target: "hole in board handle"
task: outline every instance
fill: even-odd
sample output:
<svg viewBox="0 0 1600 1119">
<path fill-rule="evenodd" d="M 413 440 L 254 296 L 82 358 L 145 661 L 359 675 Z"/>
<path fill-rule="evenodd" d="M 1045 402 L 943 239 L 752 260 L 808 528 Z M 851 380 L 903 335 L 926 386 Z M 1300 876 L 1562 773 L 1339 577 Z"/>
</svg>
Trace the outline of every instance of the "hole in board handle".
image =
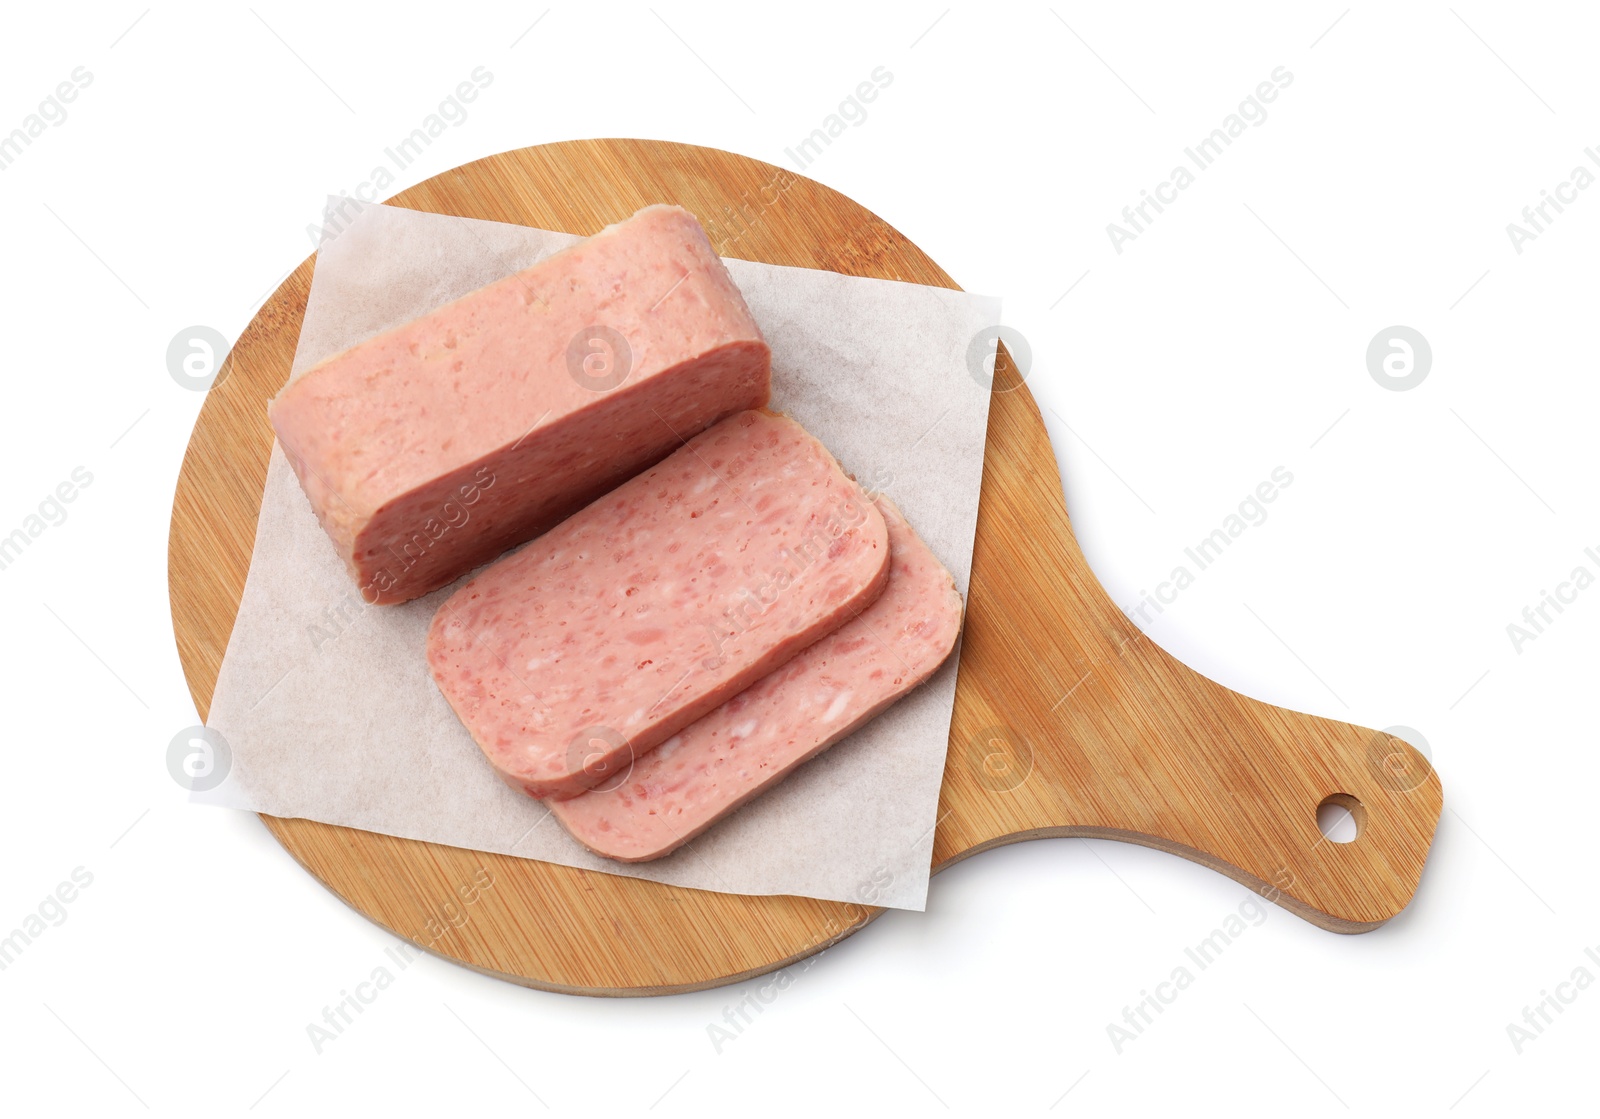
<svg viewBox="0 0 1600 1119">
<path fill-rule="evenodd" d="M 1349 794 L 1340 792 L 1329 795 L 1320 802 L 1317 809 L 1317 822 L 1319 831 L 1329 841 L 1337 843 L 1350 843 L 1359 837 L 1366 825 L 1366 808 L 1357 798 Z"/>
</svg>

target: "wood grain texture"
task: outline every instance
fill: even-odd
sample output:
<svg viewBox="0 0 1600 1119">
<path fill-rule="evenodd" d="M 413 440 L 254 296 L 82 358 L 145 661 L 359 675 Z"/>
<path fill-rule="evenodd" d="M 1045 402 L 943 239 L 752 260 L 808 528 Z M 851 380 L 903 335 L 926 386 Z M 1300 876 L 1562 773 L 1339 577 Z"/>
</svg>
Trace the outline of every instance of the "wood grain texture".
<svg viewBox="0 0 1600 1119">
<path fill-rule="evenodd" d="M 1235 693 L 1191 671 L 1148 641 L 1098 586 L 1073 537 L 1049 440 L 1036 405 L 1007 359 L 997 373 L 953 723 L 935 834 L 934 870 L 1003 843 L 1045 836 L 1108 837 L 1167 850 L 1225 873 L 1318 925 L 1343 933 L 1370 930 L 1400 912 L 1415 892 L 1443 803 L 1439 780 L 1421 754 L 1387 734 L 1269 706 Z M 314 877 L 379 924 L 467 967 L 545 990 L 603 995 L 640 995 L 699 989 L 738 981 L 799 960 L 862 928 L 881 909 L 800 898 L 716 894 L 296 820 L 262 817 L 275 836 Z M 699 215 L 723 255 L 955 288 L 939 267 L 885 222 L 834 191 L 771 165 L 711 149 L 635 139 L 560 143 L 505 153 L 444 173 L 395 197 L 398 206 L 588 234 L 653 202 L 677 202 Z M 225 377 L 209 394 L 185 457 L 174 502 L 169 558 L 170 593 L 179 653 L 198 710 L 206 714 L 246 576 L 271 443 L 264 403 L 287 379 L 314 266 L 309 258 L 274 293 L 234 346 Z M 1347 845 L 1326 841 L 1317 829 L 1316 807 L 1329 796 L 1355 806 L 1361 834 Z M 456 893 L 490 877 L 494 884 L 465 907 Z"/>
</svg>

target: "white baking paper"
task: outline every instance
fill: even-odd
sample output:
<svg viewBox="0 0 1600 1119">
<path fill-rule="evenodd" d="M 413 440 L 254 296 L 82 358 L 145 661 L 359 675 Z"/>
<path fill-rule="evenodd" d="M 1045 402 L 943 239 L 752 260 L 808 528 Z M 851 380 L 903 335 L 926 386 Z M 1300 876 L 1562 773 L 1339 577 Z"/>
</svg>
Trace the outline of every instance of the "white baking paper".
<svg viewBox="0 0 1600 1119">
<path fill-rule="evenodd" d="M 453 587 L 400 606 L 367 606 L 326 538 L 281 451 L 273 448 L 248 578 L 208 719 L 231 747 L 231 769 L 220 787 L 192 795 L 198 801 L 716 891 L 798 895 L 919 910 L 925 905 L 935 821 L 956 680 L 956 656 L 914 694 L 673 855 L 647 864 L 623 865 L 594 856 L 572 840 L 541 805 L 500 782 L 435 686 L 425 660 L 424 637 L 432 615 Z M 937 288 L 729 259 L 728 266 L 773 350 L 773 406 L 803 423 L 865 485 L 888 493 L 966 591 L 976 522 L 989 395 L 968 367 L 973 337 L 999 322 L 999 300 Z M 578 239 L 566 234 L 373 204 L 325 233 L 291 376 L 361 340 L 535 262 Z"/>
</svg>

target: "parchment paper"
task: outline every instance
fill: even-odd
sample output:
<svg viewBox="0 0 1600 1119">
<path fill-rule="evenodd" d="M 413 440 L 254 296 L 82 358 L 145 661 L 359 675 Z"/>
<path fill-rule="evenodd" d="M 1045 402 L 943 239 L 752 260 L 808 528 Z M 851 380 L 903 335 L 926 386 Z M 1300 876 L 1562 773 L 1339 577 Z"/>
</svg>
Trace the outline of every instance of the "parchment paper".
<svg viewBox="0 0 1600 1119">
<path fill-rule="evenodd" d="M 651 863 L 624 866 L 592 855 L 570 838 L 543 806 L 499 781 L 432 681 L 424 655 L 425 629 L 452 586 L 401 606 L 367 606 L 317 522 L 279 447 L 273 448 L 249 573 L 209 716 L 232 750 L 228 778 L 197 801 L 718 891 L 799 895 L 920 910 L 925 903 L 935 819 L 956 680 L 956 656 L 911 696 L 673 855 Z M 999 322 L 999 300 L 929 287 L 729 259 L 728 266 L 773 350 L 773 406 L 800 421 L 864 484 L 889 494 L 967 592 L 990 395 L 969 370 L 967 352 L 975 335 Z M 577 240 L 571 235 L 371 204 L 337 232 L 325 232 L 291 376 L 333 353 L 525 266 Z"/>
</svg>

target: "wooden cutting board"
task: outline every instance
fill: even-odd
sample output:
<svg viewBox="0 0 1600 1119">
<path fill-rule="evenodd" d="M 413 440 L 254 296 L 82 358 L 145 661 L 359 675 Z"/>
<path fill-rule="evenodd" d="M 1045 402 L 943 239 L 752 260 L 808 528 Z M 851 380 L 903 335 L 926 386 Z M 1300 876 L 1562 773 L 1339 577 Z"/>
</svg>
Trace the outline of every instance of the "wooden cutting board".
<svg viewBox="0 0 1600 1119">
<path fill-rule="evenodd" d="M 1388 734 L 1277 708 L 1239 695 L 1189 670 L 1145 638 L 1096 582 L 1073 537 L 1049 440 L 1037 406 L 1004 356 L 992 402 L 967 618 L 933 853 L 934 872 L 993 846 L 1040 837 L 1080 836 L 1122 840 L 1170 851 L 1233 877 L 1317 925 L 1339 932 L 1369 931 L 1400 912 L 1415 892 L 1442 806 L 1441 786 L 1425 757 Z M 547 990 L 600 995 L 653 995 L 732 983 L 800 960 L 859 930 L 883 911 L 869 905 L 714 893 L 368 833 L 305 820 L 262 817 L 274 836 L 324 885 L 383 927 L 475 970 Z M 436 176 L 390 201 L 416 209 L 589 234 L 651 202 L 677 202 L 700 216 L 720 253 L 748 259 L 955 288 L 941 268 L 884 221 L 829 188 L 765 163 L 713 149 L 639 140 L 591 140 L 547 145 L 497 155 Z M 206 714 L 245 581 L 272 439 L 264 405 L 287 378 L 314 268 L 309 257 L 279 287 L 239 338 L 224 379 L 208 394 L 181 468 L 170 533 L 169 584 L 178 649 L 197 709 Z M 1351 809 L 1360 829 L 1353 843 L 1330 842 L 1318 831 L 1317 808 L 1328 799 Z"/>
</svg>

